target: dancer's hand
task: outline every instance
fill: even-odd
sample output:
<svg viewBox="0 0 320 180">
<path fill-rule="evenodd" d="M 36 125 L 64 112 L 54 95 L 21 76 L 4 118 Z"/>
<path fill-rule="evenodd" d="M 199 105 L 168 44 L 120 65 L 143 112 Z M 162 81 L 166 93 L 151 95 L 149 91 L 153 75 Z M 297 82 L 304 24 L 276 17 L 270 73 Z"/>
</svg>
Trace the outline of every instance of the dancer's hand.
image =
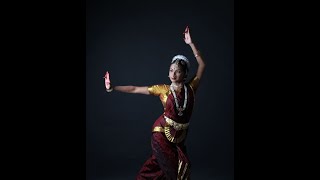
<svg viewBox="0 0 320 180">
<path fill-rule="evenodd" d="M 184 40 L 186 44 L 191 44 L 192 42 L 191 35 L 190 34 L 189 27 L 187 26 L 183 34 L 184 34 Z"/>
<path fill-rule="evenodd" d="M 108 71 L 107 71 L 104 77 L 105 81 L 105 86 L 107 91 L 109 92 L 110 91 L 111 92 L 112 91 L 110 78 L 109 75 Z"/>
</svg>

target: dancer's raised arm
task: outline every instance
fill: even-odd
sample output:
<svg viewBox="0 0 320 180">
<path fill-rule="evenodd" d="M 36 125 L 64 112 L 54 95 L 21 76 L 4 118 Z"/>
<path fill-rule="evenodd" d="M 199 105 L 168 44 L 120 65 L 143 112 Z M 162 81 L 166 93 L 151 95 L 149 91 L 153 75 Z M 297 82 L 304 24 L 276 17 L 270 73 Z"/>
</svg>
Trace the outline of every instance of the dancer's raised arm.
<svg viewBox="0 0 320 180">
<path fill-rule="evenodd" d="M 196 59 L 198 63 L 198 67 L 197 72 L 196 74 L 197 78 L 201 79 L 202 76 L 205 68 L 205 64 L 202 57 L 200 53 L 197 49 L 195 45 L 192 41 L 190 33 L 189 27 L 187 26 L 184 33 L 183 32 L 184 36 L 184 40 L 186 44 L 190 45 L 191 48 Z"/>
</svg>

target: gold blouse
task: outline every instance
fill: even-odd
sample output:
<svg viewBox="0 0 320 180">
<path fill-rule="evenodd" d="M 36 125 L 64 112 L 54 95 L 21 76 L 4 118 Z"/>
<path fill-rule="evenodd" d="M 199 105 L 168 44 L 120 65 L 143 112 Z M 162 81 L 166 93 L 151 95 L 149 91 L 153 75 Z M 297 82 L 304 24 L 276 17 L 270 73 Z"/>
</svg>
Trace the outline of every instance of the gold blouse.
<svg viewBox="0 0 320 180">
<path fill-rule="evenodd" d="M 171 94 L 170 87 L 171 86 L 164 84 L 160 85 L 153 85 L 148 87 L 148 90 L 150 94 L 155 96 L 159 96 L 160 99 L 164 108 L 166 107 L 166 103 L 168 96 Z M 199 81 L 200 79 L 196 76 L 194 76 L 188 83 L 189 85 L 193 91 L 193 93 L 195 93 L 199 85 Z"/>
</svg>

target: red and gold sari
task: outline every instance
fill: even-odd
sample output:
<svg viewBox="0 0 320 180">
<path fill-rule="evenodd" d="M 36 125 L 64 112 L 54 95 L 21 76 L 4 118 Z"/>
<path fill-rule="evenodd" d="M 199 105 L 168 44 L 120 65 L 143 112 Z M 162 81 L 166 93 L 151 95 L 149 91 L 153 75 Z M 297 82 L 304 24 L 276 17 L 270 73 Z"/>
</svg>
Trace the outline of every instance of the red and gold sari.
<svg viewBox="0 0 320 180">
<path fill-rule="evenodd" d="M 185 180 L 189 179 L 190 171 L 190 162 L 186 150 L 185 141 L 188 131 L 189 122 L 192 112 L 194 103 L 195 93 L 199 83 L 199 79 L 195 76 L 186 84 L 187 90 L 187 104 L 182 116 L 179 116 L 176 107 L 174 98 L 169 85 L 157 85 L 149 86 L 148 90 L 152 95 L 159 96 L 164 108 L 164 113 L 157 119 L 153 125 L 152 130 L 151 144 L 153 152 L 151 156 L 143 165 L 136 178 L 138 180 Z M 183 87 L 180 92 L 176 92 L 178 104 L 182 105 L 184 102 L 185 91 Z"/>
</svg>

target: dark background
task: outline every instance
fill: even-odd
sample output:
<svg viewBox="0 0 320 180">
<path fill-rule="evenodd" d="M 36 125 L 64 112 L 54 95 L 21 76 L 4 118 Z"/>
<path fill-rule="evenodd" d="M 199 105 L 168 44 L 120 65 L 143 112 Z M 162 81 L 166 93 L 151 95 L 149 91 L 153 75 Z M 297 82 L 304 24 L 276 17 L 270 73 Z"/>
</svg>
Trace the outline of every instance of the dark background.
<svg viewBox="0 0 320 180">
<path fill-rule="evenodd" d="M 154 97 L 121 94 L 126 96 L 121 105 L 134 108 L 131 97 L 139 99 L 138 106 L 142 109 L 119 114 L 120 108 L 112 111 L 110 104 L 119 106 L 114 100 L 121 101 L 120 93 L 106 94 L 103 89 L 103 80 L 99 78 L 109 69 L 115 84 L 140 84 L 168 83 L 167 70 L 171 57 L 178 53 L 187 55 L 191 60 L 195 72 L 195 66 L 190 49 L 183 43 L 181 35 L 186 24 L 190 25 L 193 38 L 207 61 L 207 68 L 198 95 L 188 141 L 189 154 L 193 164 L 192 177 L 198 179 L 233 179 L 233 144 L 232 133 L 234 132 L 234 176 L 255 179 L 280 177 L 287 180 L 289 176 L 302 179 L 314 177 L 313 172 L 317 172 L 312 162 L 317 152 L 315 140 L 317 129 L 312 112 L 317 112 L 314 105 L 313 86 L 317 80 L 315 74 L 317 66 L 313 66 L 315 47 L 309 41 L 314 41 L 313 32 L 317 32 L 315 26 L 315 6 L 303 3 L 234 1 L 234 13 L 232 2 L 205 1 L 168 3 L 164 1 L 160 4 L 140 2 L 134 4 L 122 1 L 108 2 L 104 6 L 94 1 L 75 0 L 59 2 L 4 2 L 3 35 L 2 88 L 3 140 L 2 145 L 4 172 L 11 176 L 31 177 L 33 179 L 81 179 L 94 176 L 106 179 L 132 179 L 150 151 L 149 141 L 151 125 L 162 109 L 159 100 Z M 112 142 L 107 131 L 122 124 L 129 129 L 127 124 L 136 119 L 139 124 L 134 126 L 135 130 L 118 131 Z M 122 33 L 120 27 L 115 30 L 109 28 L 132 23 L 141 24 L 139 30 Z M 134 63 L 134 73 L 124 73 L 118 69 L 127 67 L 125 63 Z M 156 71 L 161 79 L 141 71 Z M 132 62 L 122 57 L 130 55 L 124 52 L 131 52 L 130 56 L 136 60 Z M 149 57 L 155 58 L 159 61 L 144 60 Z M 232 52 L 233 38 L 235 43 L 234 54 Z M 103 56 L 88 57 L 98 54 L 99 50 Z M 141 143 L 128 146 L 135 140 Z M 233 12 L 235 32 L 233 36 Z M 126 46 L 131 48 L 125 51 L 121 50 Z M 119 120 L 112 124 L 109 119 Z M 235 110 L 231 109 L 233 102 L 234 98 Z M 120 117 L 130 113 L 131 117 Z M 158 45 L 162 47 L 151 52 Z M 149 100 L 146 106 L 141 102 Z M 86 55 L 86 36 L 88 50 Z M 232 125 L 234 112 L 234 130 Z M 140 44 L 133 41 L 139 39 Z M 147 39 L 147 47 L 143 42 Z M 204 141 L 203 134 L 207 135 Z"/>
<path fill-rule="evenodd" d="M 162 114 L 162 105 L 157 97 L 152 96 L 128 94 L 116 92 L 109 94 L 105 92 L 103 76 L 108 69 L 113 85 L 131 85 L 144 86 L 164 83 L 169 85 L 168 70 L 172 57 L 177 54 L 182 54 L 189 58 L 191 65 L 191 74 L 195 74 L 197 64 L 190 47 L 183 42 L 183 33 L 185 27 L 189 25 L 193 41 L 202 54 L 207 66 L 196 96 L 196 100 L 187 141 L 188 154 L 192 164 L 192 171 L 191 178 L 196 179 L 233 179 L 234 175 L 234 53 L 234 7 L 233 0 L 199 1 L 163 1 L 159 2 L 145 1 L 117 1 L 116 3 L 108 1 L 91 0 L 86 2 L 86 172 L 87 180 L 114 179 L 134 179 L 142 165 L 151 153 L 150 139 L 152 123 Z"/>
</svg>

